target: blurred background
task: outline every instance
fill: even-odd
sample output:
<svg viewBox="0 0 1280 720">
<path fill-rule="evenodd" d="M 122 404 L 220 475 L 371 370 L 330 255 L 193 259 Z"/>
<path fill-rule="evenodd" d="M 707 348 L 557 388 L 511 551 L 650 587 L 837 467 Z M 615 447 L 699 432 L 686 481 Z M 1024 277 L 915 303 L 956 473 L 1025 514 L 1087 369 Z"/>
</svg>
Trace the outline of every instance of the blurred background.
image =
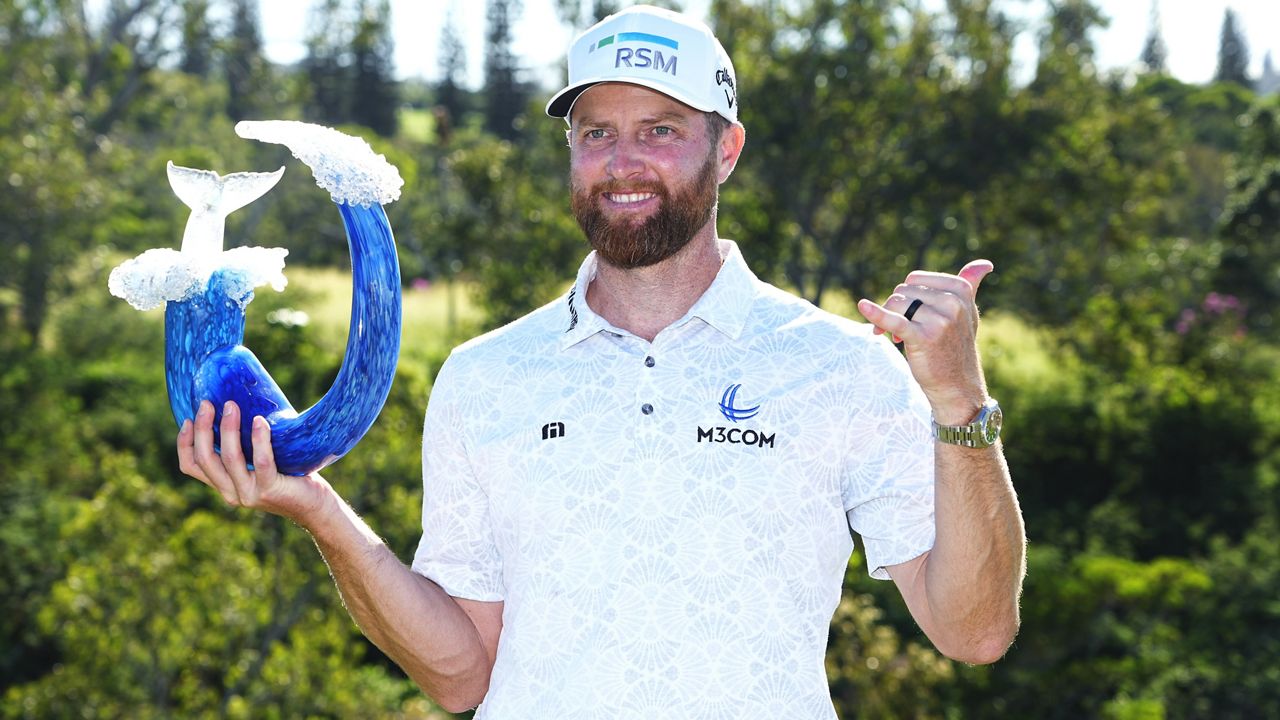
<svg viewBox="0 0 1280 720">
<path fill-rule="evenodd" d="M 856 552 L 830 638 L 827 669 L 842 718 L 1280 718 L 1280 316 L 1280 107 L 1276 3 L 965 0 L 693 0 L 664 3 L 708 19 L 735 60 L 748 148 L 721 196 L 721 225 L 761 276 L 846 316 L 859 296 L 883 297 L 910 268 L 956 269 L 973 256 L 992 258 L 998 271 L 982 285 L 982 346 L 992 392 L 1007 409 L 1006 449 L 1031 538 L 1022 633 L 1005 660 L 970 668 L 938 656 L 915 628 L 891 585 L 868 580 Z M 215 493 L 178 473 L 163 377 L 163 313 L 136 311 L 106 292 L 108 271 L 146 248 L 178 247 L 188 212 L 165 182 L 165 162 L 226 172 L 289 167 L 279 187 L 228 220 L 227 243 L 288 247 L 287 290 L 263 289 L 249 309 L 248 342 L 300 407 L 316 401 L 338 370 L 348 320 L 349 264 L 339 216 L 304 168 L 281 149 L 236 138 L 237 119 L 305 119 L 363 136 L 401 170 L 407 187 L 388 211 L 399 240 L 406 301 L 404 350 L 392 396 L 369 436 L 325 475 L 406 560 L 418 538 L 420 425 L 434 374 L 452 345 L 550 300 L 567 287 L 586 247 L 568 210 L 564 124 L 542 115 L 574 32 L 627 2 L 563 0 L 428 1 L 0 0 L 0 412 L 0 718 L 445 718 L 354 628 L 307 534 L 279 519 L 227 508 Z"/>
</svg>

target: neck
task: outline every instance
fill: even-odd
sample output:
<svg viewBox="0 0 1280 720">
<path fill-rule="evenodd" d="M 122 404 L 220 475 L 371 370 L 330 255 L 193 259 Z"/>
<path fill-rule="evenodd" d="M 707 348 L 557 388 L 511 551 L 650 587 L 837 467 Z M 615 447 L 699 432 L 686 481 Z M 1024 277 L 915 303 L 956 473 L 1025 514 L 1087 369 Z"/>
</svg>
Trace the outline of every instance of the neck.
<svg viewBox="0 0 1280 720">
<path fill-rule="evenodd" d="M 717 241 L 714 218 L 683 248 L 670 258 L 648 267 L 628 269 L 620 269 L 600 259 L 595 277 L 588 287 L 586 300 L 591 309 L 611 324 L 652 342 L 658 333 L 685 315 L 713 282 L 723 261 Z"/>
</svg>

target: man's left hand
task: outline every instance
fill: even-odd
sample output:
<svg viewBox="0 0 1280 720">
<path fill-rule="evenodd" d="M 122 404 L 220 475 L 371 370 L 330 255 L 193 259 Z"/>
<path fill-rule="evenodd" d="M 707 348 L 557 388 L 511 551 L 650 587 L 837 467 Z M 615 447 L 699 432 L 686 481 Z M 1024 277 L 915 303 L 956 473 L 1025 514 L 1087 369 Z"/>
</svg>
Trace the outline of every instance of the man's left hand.
<svg viewBox="0 0 1280 720">
<path fill-rule="evenodd" d="M 858 303 L 858 309 L 876 328 L 876 335 L 887 332 L 903 342 L 908 363 L 914 376 L 931 404 L 935 419 L 942 424 L 963 424 L 972 421 L 986 397 L 986 387 L 976 343 L 979 316 L 975 294 L 982 279 L 995 268 L 989 260 L 975 260 L 968 263 L 955 275 L 918 270 L 911 272 L 882 305 L 863 298 Z M 915 299 L 922 302 L 909 321 L 905 315 Z"/>
</svg>

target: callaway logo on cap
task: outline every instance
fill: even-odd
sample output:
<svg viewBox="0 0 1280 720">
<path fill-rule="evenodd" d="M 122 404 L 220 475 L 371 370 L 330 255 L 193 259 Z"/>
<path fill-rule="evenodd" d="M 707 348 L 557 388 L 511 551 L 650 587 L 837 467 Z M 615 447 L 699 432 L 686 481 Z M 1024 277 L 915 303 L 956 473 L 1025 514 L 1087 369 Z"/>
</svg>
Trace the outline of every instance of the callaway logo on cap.
<svg viewBox="0 0 1280 720">
<path fill-rule="evenodd" d="M 737 100 L 735 75 L 729 56 L 705 24 L 668 10 L 644 5 L 629 8 L 606 18 L 577 37 L 571 48 L 568 60 L 568 85 L 551 99 L 546 108 L 547 115 L 567 118 L 578 97 L 590 86 L 603 82 L 625 82 L 653 89 L 701 111 L 718 113 L 733 123 L 737 121 Z"/>
</svg>

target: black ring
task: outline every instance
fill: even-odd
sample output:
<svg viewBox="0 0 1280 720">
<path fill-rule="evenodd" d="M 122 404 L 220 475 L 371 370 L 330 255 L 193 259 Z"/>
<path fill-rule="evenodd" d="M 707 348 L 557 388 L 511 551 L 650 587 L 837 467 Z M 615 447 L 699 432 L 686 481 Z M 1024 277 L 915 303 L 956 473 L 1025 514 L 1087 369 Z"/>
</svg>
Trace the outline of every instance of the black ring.
<svg viewBox="0 0 1280 720">
<path fill-rule="evenodd" d="M 918 310 L 924 303 L 919 299 L 914 299 L 910 304 L 904 313 L 904 317 L 909 321 L 911 321 Z"/>
</svg>

